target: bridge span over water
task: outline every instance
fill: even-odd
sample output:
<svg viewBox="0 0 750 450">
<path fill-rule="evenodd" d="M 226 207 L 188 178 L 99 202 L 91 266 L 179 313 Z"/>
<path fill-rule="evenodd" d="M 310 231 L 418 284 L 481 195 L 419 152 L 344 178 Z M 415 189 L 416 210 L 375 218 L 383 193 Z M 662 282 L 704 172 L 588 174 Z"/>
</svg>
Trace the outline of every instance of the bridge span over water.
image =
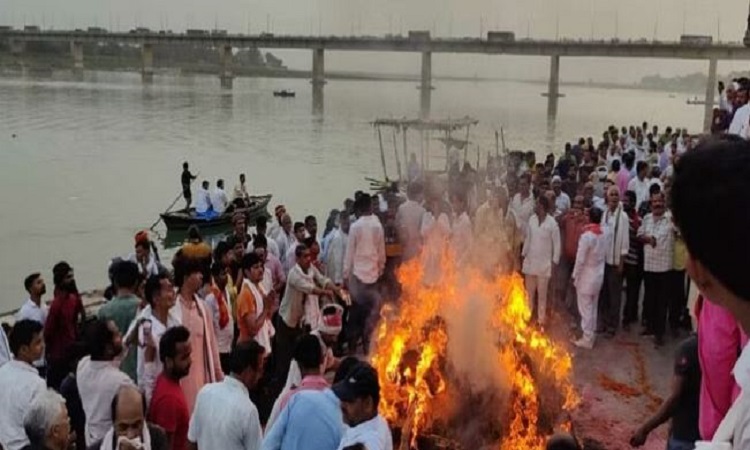
<svg viewBox="0 0 750 450">
<path fill-rule="evenodd" d="M 139 31 L 130 32 L 35 30 L 14 30 L 0 29 L 0 39 L 9 40 L 11 51 L 21 59 L 26 42 L 50 41 L 55 42 L 69 42 L 75 70 L 84 70 L 83 43 L 116 43 L 142 46 L 142 79 L 145 84 L 153 81 L 153 45 L 188 43 L 218 48 L 221 66 L 219 76 L 223 88 L 231 89 L 234 76 L 232 69 L 232 49 L 237 48 L 312 50 L 313 109 L 322 109 L 325 80 L 325 51 L 389 52 L 407 52 L 421 54 L 420 110 L 423 116 L 429 116 L 432 90 L 432 54 L 437 53 L 539 56 L 550 57 L 550 75 L 547 96 L 549 117 L 553 119 L 557 116 L 559 92 L 560 58 L 565 57 L 659 58 L 666 59 L 702 60 L 708 61 L 708 80 L 705 93 L 704 127 L 709 129 L 719 60 L 750 60 L 750 49 L 738 43 L 690 43 L 678 42 L 602 40 L 596 41 L 513 39 L 498 40 L 474 38 L 432 38 L 426 31 L 410 37 L 394 36 L 379 37 L 363 36 L 301 36 L 262 34 L 252 35 L 217 33 L 182 33 Z"/>
</svg>

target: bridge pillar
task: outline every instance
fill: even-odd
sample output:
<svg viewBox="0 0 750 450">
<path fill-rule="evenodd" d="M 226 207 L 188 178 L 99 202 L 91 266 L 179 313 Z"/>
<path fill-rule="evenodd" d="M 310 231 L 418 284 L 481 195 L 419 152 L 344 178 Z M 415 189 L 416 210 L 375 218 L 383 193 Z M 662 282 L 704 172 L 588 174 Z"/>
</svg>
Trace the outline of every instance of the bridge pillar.
<svg viewBox="0 0 750 450">
<path fill-rule="evenodd" d="M 73 60 L 73 72 L 80 74 L 84 71 L 84 56 L 83 43 L 74 41 L 71 44 L 71 52 Z"/>
<path fill-rule="evenodd" d="M 153 49 L 153 45 L 149 43 L 144 43 L 141 48 L 142 64 L 141 72 L 142 78 L 142 82 L 145 84 L 149 84 L 153 83 L 154 75 L 154 69 L 153 64 L 154 58 Z"/>
<path fill-rule="evenodd" d="M 324 110 L 324 87 L 326 83 L 325 76 L 325 54 L 324 49 L 318 48 L 313 50 L 312 73 L 313 103 L 313 114 L 322 114 Z"/>
<path fill-rule="evenodd" d="M 221 87 L 224 89 L 232 89 L 234 76 L 233 71 L 233 59 L 232 46 L 228 44 L 224 44 L 219 48 L 220 56 L 220 75 L 219 73 Z"/>
<path fill-rule="evenodd" d="M 25 52 L 26 44 L 24 41 L 14 40 L 9 40 L 9 48 L 10 52 L 14 59 L 15 64 L 16 64 L 20 67 L 23 74 L 25 75 L 26 68 L 24 63 L 23 56 Z"/>
<path fill-rule="evenodd" d="M 548 105 L 547 112 L 548 120 L 556 120 L 558 109 L 558 102 L 560 94 L 559 89 L 560 61 L 560 55 L 551 55 L 550 70 L 550 76 L 547 96 L 548 94 Z"/>
<path fill-rule="evenodd" d="M 712 57 L 709 61 L 709 69 L 708 78 L 705 95 L 704 116 L 704 127 L 703 131 L 707 133 L 710 132 L 713 118 L 714 98 L 714 92 L 717 81 L 717 59 Z"/>
<path fill-rule="evenodd" d="M 14 40 L 10 40 L 9 43 L 10 50 L 11 54 L 17 57 L 20 57 L 25 51 L 25 49 L 26 45 L 24 41 Z"/>
<path fill-rule="evenodd" d="M 422 52 L 421 71 L 421 83 L 419 87 L 420 91 L 420 117 L 427 118 L 430 116 L 431 108 L 432 78 L 432 56 L 431 52 Z"/>
</svg>

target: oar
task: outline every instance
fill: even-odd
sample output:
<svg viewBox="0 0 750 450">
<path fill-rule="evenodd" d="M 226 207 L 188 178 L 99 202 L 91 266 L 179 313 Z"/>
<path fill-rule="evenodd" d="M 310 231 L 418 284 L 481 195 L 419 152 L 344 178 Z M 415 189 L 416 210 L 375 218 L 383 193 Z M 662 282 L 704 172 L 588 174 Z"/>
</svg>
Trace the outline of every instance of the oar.
<svg viewBox="0 0 750 450">
<path fill-rule="evenodd" d="M 181 191 L 169 207 L 165 211 L 165 213 L 169 212 L 171 209 L 183 196 L 182 192 Z M 160 215 L 158 219 L 153 223 L 149 229 L 149 230 L 153 231 L 153 230 L 162 220 L 162 216 Z"/>
<path fill-rule="evenodd" d="M 165 211 L 164 213 L 168 213 L 180 199 L 183 195 L 182 190 L 177 196 L 175 199 Z M 149 229 L 151 232 L 162 220 L 162 216 L 160 215 L 158 219 L 153 223 Z M 201 175 L 199 171 L 195 176 L 196 180 L 199 175 Z M 192 181 L 191 179 L 191 183 L 192 185 Z"/>
</svg>

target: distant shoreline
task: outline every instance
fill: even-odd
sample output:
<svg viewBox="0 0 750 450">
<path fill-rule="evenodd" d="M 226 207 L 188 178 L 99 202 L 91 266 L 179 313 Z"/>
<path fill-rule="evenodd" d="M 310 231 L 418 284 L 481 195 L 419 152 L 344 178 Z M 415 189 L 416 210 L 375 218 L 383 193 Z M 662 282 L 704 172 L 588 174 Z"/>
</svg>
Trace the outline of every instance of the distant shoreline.
<svg viewBox="0 0 750 450">
<path fill-rule="evenodd" d="M 683 93 L 701 97 L 704 93 L 688 87 L 676 85 L 672 90 L 654 86 L 645 86 L 641 83 L 618 83 L 587 81 L 561 81 L 560 87 L 574 87 L 606 89 L 627 89 L 660 92 Z M 406 74 L 341 71 L 327 71 L 325 79 L 334 80 L 411 82 L 420 83 L 420 76 L 416 74 Z M 311 79 L 312 71 L 306 70 L 266 67 L 245 67 L 234 67 L 234 77 L 293 79 Z M 549 81 L 542 79 L 526 79 L 497 77 L 460 76 L 450 75 L 444 76 L 434 75 L 432 81 L 454 81 L 484 83 L 499 82 L 513 82 L 546 86 Z M 40 79 L 49 78 L 55 72 L 69 72 L 73 69 L 57 60 L 40 64 L 38 56 L 30 59 L 26 71 L 29 76 Z M 155 67 L 155 74 L 168 73 L 213 75 L 218 73 L 219 67 L 203 65 L 182 67 Z M 88 64 L 84 70 L 95 71 L 140 73 L 140 67 L 116 66 L 89 61 L 84 62 Z M 0 55 L 0 75 L 20 76 L 25 72 L 19 66 L 5 59 Z"/>
</svg>

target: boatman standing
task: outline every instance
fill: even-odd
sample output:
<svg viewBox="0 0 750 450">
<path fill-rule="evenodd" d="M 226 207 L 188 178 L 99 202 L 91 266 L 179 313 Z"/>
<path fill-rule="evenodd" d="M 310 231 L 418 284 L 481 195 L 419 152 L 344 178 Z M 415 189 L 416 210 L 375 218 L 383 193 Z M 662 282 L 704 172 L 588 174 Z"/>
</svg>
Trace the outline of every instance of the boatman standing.
<svg viewBox="0 0 750 450">
<path fill-rule="evenodd" d="M 181 177 L 181 183 L 183 192 L 183 196 L 186 202 L 186 211 L 189 211 L 192 199 L 192 196 L 190 186 L 191 182 L 197 178 L 197 176 L 192 174 L 189 169 L 189 165 L 188 162 L 183 162 L 183 169 Z"/>
</svg>

